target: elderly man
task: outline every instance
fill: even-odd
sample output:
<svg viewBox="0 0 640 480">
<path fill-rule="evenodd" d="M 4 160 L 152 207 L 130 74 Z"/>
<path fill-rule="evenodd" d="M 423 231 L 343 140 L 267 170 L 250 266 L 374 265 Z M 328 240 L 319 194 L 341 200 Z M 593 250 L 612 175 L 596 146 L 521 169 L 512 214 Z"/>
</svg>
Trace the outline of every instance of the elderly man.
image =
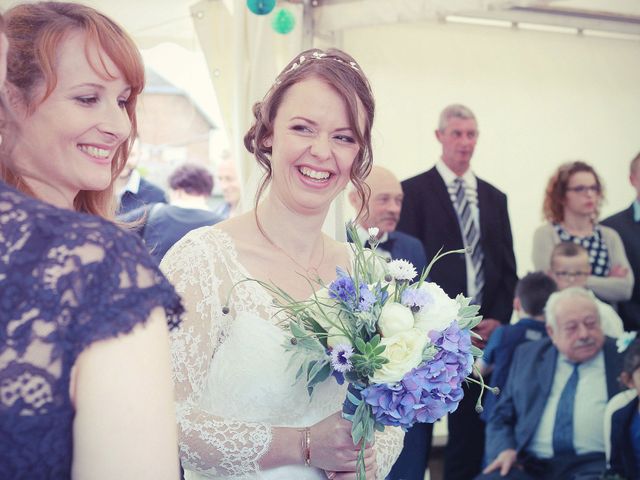
<svg viewBox="0 0 640 480">
<path fill-rule="evenodd" d="M 419 274 L 426 266 L 426 256 L 421 242 L 416 238 L 401 232 L 395 232 L 401 211 L 403 198 L 403 191 L 400 183 L 392 172 L 383 167 L 373 166 L 366 182 L 370 189 L 370 195 L 368 203 L 368 215 L 365 210 L 356 227 L 360 238 L 364 243 L 369 237 L 368 229 L 374 227 L 378 228 L 378 249 L 380 253 L 394 259 L 404 259 L 413 263 Z M 355 211 L 360 211 L 362 203 L 354 188 L 349 194 L 349 200 Z"/>
<path fill-rule="evenodd" d="M 365 242 L 369 237 L 368 229 L 373 227 L 378 228 L 378 252 L 391 258 L 409 260 L 420 274 L 427 265 L 426 256 L 421 242 L 416 238 L 404 233 L 395 231 L 401 213 L 403 198 L 403 191 L 400 183 L 393 173 L 386 168 L 374 166 L 366 180 L 370 190 L 370 195 L 368 205 L 368 214 L 363 214 L 356 227 L 361 240 Z M 427 464 L 431 443 L 433 426 L 429 424 L 417 424 L 404 436 L 404 446 L 401 454 L 389 475 L 389 480 L 423 480 Z M 360 211 L 362 203 L 354 188 L 349 195 L 350 202 L 356 211 Z"/>
<path fill-rule="evenodd" d="M 636 192 L 636 198 L 630 207 L 603 220 L 602 224 L 610 227 L 616 230 L 621 238 L 635 278 L 640 279 L 640 152 L 630 163 L 630 181 Z M 640 330 L 640 280 L 635 281 L 631 300 L 619 303 L 618 309 L 626 330 Z"/>
<path fill-rule="evenodd" d="M 491 462 L 478 479 L 522 479 L 559 480 L 578 478 L 596 478 L 605 469 L 603 418 L 606 402 L 620 390 L 617 379 L 622 367 L 622 360 L 616 349 L 614 340 L 603 335 L 597 306 L 592 293 L 580 287 L 571 287 L 551 295 L 546 307 L 546 322 L 549 339 L 526 343 L 517 349 L 506 386 L 487 427 L 487 451 Z"/>
<path fill-rule="evenodd" d="M 516 267 L 506 196 L 492 185 L 476 176 L 471 169 L 471 162 L 479 134 L 475 115 L 467 106 L 451 104 L 442 111 L 435 135 L 441 146 L 441 158 L 432 169 L 402 182 L 405 196 L 398 229 L 420 239 L 430 260 L 440 249 L 449 250 L 469 248 L 470 255 L 448 255 L 439 262 L 429 276 L 453 297 L 461 293 L 474 298 L 474 303 L 480 304 L 484 319 L 476 329 L 485 341 L 499 325 L 509 323 L 517 278 Z M 468 480 L 481 471 L 484 441 L 484 425 L 474 407 L 480 390 L 474 385 L 465 388 L 465 395 L 458 408 L 448 419 L 449 439 L 445 452 L 445 480 Z"/>
</svg>

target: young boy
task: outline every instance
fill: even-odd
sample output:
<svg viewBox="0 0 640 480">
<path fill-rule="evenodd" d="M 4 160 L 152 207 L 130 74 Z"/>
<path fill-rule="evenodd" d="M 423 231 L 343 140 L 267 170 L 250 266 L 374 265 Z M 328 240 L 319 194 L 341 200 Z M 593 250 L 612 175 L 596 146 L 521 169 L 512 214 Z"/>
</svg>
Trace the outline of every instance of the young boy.
<svg viewBox="0 0 640 480">
<path fill-rule="evenodd" d="M 587 280 L 591 271 L 588 252 L 585 248 L 572 242 L 563 242 L 556 245 L 552 251 L 550 264 L 551 270 L 547 273 L 556 281 L 559 291 L 569 287 L 581 287 L 586 288 Z M 622 320 L 610 305 L 597 299 L 596 300 L 600 316 L 602 329 L 606 336 L 617 338 L 624 332 Z"/>
<path fill-rule="evenodd" d="M 519 281 L 516 287 L 513 305 L 520 321 L 512 325 L 502 326 L 495 330 L 488 342 L 482 357 L 476 361 L 476 366 L 484 377 L 491 373 L 490 385 L 503 389 L 506 381 L 514 352 L 517 346 L 528 341 L 538 340 L 547 336 L 544 314 L 544 308 L 550 295 L 557 290 L 556 282 L 543 272 L 536 272 L 528 274 Z M 481 417 L 484 421 L 488 421 L 497 400 L 496 396 L 490 393 L 485 396 L 483 411 Z"/>
</svg>

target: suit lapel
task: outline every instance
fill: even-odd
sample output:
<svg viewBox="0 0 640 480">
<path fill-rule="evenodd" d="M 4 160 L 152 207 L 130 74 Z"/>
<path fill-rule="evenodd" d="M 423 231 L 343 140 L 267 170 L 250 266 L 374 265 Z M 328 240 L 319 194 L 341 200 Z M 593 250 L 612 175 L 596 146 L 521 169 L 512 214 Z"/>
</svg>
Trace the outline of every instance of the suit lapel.
<svg viewBox="0 0 640 480">
<path fill-rule="evenodd" d="M 486 251 L 486 247 L 484 244 L 485 239 L 489 238 L 489 232 L 487 231 L 488 227 L 487 222 L 483 222 L 483 211 L 488 213 L 490 206 L 490 202 L 488 198 L 488 192 L 483 182 L 477 177 L 478 210 L 480 229 L 480 240 L 484 251 Z"/>
<path fill-rule="evenodd" d="M 434 167 L 429 171 L 430 189 L 435 195 L 440 205 L 442 213 L 443 211 L 451 233 L 460 239 L 460 243 L 463 243 L 457 216 L 448 191 L 447 186 L 435 167 Z"/>
<path fill-rule="evenodd" d="M 524 448 L 528 445 L 532 438 L 542 417 L 548 396 L 554 379 L 558 352 L 549 339 L 545 346 L 545 350 L 538 358 L 536 369 L 536 379 L 537 385 L 532 382 L 525 381 L 525 388 L 530 389 L 530 394 L 534 395 L 535 401 L 530 411 L 526 415 L 527 420 L 526 427 L 526 433 L 524 436 L 522 445 L 518 448 Z"/>
<path fill-rule="evenodd" d="M 627 210 L 626 214 L 629 225 L 633 225 L 636 223 L 634 217 L 634 208 L 633 203 Z"/>
<path fill-rule="evenodd" d="M 539 403 L 543 409 L 552 386 L 555 374 L 558 352 L 549 339 L 546 350 L 541 358 L 539 367 L 537 370 L 537 378 L 540 389 L 540 393 L 539 397 L 543 400 Z M 540 412 L 541 417 L 542 412 Z"/>
</svg>

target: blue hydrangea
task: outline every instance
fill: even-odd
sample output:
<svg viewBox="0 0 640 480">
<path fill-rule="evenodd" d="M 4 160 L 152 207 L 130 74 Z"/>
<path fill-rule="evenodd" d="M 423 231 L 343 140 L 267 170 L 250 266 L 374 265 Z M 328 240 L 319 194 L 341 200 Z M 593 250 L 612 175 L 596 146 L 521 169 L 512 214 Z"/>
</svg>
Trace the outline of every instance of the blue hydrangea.
<svg viewBox="0 0 640 480">
<path fill-rule="evenodd" d="M 463 396 L 462 383 L 469 374 L 473 365 L 473 357 L 470 352 L 471 344 L 469 332 L 458 327 L 455 321 L 444 332 L 431 332 L 430 336 L 438 351 L 434 358 L 425 362 L 405 375 L 400 382 L 393 384 L 374 384 L 362 391 L 363 398 L 370 406 L 377 422 L 384 425 L 398 426 L 406 430 L 416 423 L 431 423 L 456 410 Z"/>
</svg>

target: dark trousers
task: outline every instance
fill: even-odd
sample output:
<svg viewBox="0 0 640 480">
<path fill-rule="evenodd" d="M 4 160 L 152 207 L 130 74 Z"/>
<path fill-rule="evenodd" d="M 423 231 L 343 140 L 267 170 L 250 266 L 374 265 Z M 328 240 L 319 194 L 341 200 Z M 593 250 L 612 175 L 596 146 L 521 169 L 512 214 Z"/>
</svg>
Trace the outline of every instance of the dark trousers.
<svg viewBox="0 0 640 480">
<path fill-rule="evenodd" d="M 416 424 L 405 434 L 403 449 L 398 459 L 392 468 L 386 480 L 424 480 L 425 472 L 427 468 L 428 464 L 431 447 L 433 430 L 433 424 Z"/>
<path fill-rule="evenodd" d="M 444 480 L 471 480 L 481 472 L 484 450 L 484 423 L 474 408 L 480 392 L 480 387 L 475 384 L 464 384 L 464 396 L 457 410 L 448 416 L 448 441 L 445 452 Z"/>
<path fill-rule="evenodd" d="M 491 473 L 477 476 L 475 480 L 597 480 L 601 478 L 606 466 L 604 453 L 588 453 L 579 455 L 560 455 L 548 460 L 543 460 L 532 457 L 524 458 L 519 462 L 520 468 L 516 467 L 512 468 L 507 476 L 501 476 L 499 470 Z"/>
</svg>

